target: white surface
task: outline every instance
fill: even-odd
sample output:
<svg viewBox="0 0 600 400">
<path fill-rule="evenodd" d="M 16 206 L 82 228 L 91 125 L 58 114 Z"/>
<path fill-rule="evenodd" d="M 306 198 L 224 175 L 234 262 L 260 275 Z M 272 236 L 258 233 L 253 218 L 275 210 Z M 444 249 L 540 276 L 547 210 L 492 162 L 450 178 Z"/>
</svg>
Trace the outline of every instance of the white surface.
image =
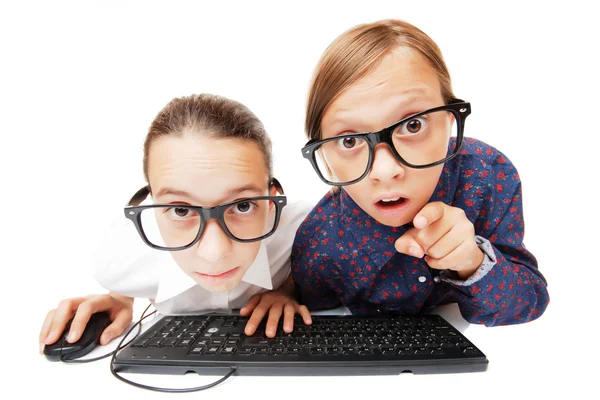
<svg viewBox="0 0 600 400">
<path fill-rule="evenodd" d="M 386 394 L 400 398 L 520 398 L 556 395 L 574 398 L 594 397 L 598 355 L 595 311 L 597 307 L 598 233 L 597 181 L 599 64 L 596 41 L 600 34 L 595 11 L 584 2 L 459 2 L 371 1 L 263 5 L 256 1 L 246 3 L 123 1 L 84 2 L 3 2 L 0 6 L 0 174 L 2 299 L 5 314 L 0 335 L 4 349 L 3 387 L 50 398 L 154 398 L 158 395 L 127 386 L 110 376 L 107 361 L 88 365 L 51 364 L 37 354 L 37 334 L 46 312 L 63 298 L 100 291 L 88 272 L 94 245 L 131 195 L 142 185 L 142 144 L 146 130 L 157 112 L 172 98 L 196 92 L 219 93 L 245 103 L 263 120 L 273 139 L 276 173 L 289 195 L 316 202 L 327 190 L 301 155 L 306 89 L 318 57 L 333 38 L 355 24 L 390 17 L 405 19 L 423 29 L 440 45 L 451 72 L 455 94 L 472 103 L 473 111 L 466 124 L 466 133 L 501 149 L 516 165 L 522 178 L 526 224 L 526 245 L 535 254 L 549 283 L 551 304 L 540 320 L 524 325 L 489 328 L 467 325 L 466 334 L 490 357 L 489 371 L 479 374 L 421 376 L 281 378 L 235 378 L 210 391 L 182 396 L 208 398 L 304 398 L 308 397 L 369 398 Z M 195 385 L 205 381 L 193 376 L 177 377 L 147 377 L 153 384 Z"/>
</svg>

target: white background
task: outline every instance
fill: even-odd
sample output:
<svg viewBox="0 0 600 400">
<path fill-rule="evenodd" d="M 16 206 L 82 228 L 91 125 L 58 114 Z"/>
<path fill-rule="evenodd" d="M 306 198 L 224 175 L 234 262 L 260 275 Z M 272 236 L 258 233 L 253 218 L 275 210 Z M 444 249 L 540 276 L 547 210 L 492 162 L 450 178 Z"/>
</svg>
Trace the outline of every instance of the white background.
<svg viewBox="0 0 600 400">
<path fill-rule="evenodd" d="M 173 1 L 31 2 L 0 3 L 0 234 L 1 302 L 5 316 L 0 334 L 5 366 L 13 366 L 3 382 L 32 392 L 102 394 L 90 385 L 97 376 L 83 374 L 74 383 L 63 369 L 67 386 L 36 385 L 35 380 L 63 366 L 48 363 L 38 354 L 37 334 L 46 312 L 62 298 L 101 291 L 88 274 L 94 246 L 112 219 L 121 216 L 126 200 L 143 184 L 142 147 L 147 128 L 158 111 L 174 97 L 203 92 L 220 94 L 243 102 L 262 119 L 274 142 L 275 172 L 290 199 L 301 198 L 316 202 L 327 190 L 301 155 L 305 101 L 310 78 L 321 52 L 338 35 L 356 24 L 387 18 L 405 19 L 428 33 L 441 48 L 452 76 L 455 95 L 472 103 L 472 114 L 467 120 L 465 134 L 483 140 L 504 152 L 519 169 L 523 185 L 527 247 L 535 254 L 548 281 L 551 303 L 546 313 L 529 327 L 482 328 L 481 339 L 522 329 L 524 337 L 508 343 L 490 362 L 508 368 L 485 389 L 471 394 L 480 398 L 526 393 L 539 395 L 591 388 L 594 384 L 585 378 L 597 365 L 597 331 L 590 326 L 597 320 L 598 214 L 597 186 L 599 77 L 597 13 L 583 2 L 475 2 L 367 1 L 282 3 Z M 403 396 L 400 387 L 417 394 L 419 389 L 433 390 L 430 382 L 444 382 L 434 390 L 449 395 L 469 394 L 470 378 L 400 378 L 396 381 L 338 379 L 328 395 L 365 396 L 372 390 Z M 228 388 L 247 397 L 297 397 L 323 379 L 286 380 L 237 378 Z M 527 350 L 544 357 L 544 375 L 534 372 L 543 366 L 533 357 L 512 358 L 511 347 L 527 342 Z M 109 370 L 95 366 L 93 371 L 128 395 L 148 395 L 104 376 Z M 212 397 L 226 388 L 197 394 Z"/>
</svg>

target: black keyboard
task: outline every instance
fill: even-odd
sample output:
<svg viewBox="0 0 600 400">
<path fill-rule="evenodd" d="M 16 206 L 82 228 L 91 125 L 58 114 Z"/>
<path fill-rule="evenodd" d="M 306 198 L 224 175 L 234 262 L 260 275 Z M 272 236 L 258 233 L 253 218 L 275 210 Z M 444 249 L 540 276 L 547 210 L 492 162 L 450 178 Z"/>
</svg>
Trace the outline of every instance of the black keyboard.
<svg viewBox="0 0 600 400">
<path fill-rule="evenodd" d="M 297 316 L 294 322 L 294 331 L 288 334 L 283 331 L 280 324 L 276 338 L 268 338 L 264 333 L 265 325 L 264 321 L 253 336 L 246 336 L 243 332 L 248 317 L 215 314 L 192 316 L 165 316 L 129 345 L 118 353 L 114 366 L 116 371 L 127 372 L 180 374 L 192 371 L 208 375 L 225 374 L 233 366 L 237 367 L 237 375 L 365 375 L 398 374 L 402 372 L 427 373 L 469 372 L 486 370 L 488 361 L 485 355 L 470 341 L 439 315 L 429 315 L 416 317 L 402 316 L 368 317 L 348 316 L 312 316 L 313 325 L 306 325 Z"/>
</svg>

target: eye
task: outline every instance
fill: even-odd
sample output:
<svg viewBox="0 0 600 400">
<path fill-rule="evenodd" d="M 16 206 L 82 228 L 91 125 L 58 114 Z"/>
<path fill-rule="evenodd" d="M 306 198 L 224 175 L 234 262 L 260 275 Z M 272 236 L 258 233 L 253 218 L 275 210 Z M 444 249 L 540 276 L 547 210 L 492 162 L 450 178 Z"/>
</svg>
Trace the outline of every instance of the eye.
<svg viewBox="0 0 600 400">
<path fill-rule="evenodd" d="M 351 149 L 356 146 L 357 142 L 356 138 L 350 137 L 345 137 L 347 138 L 342 138 L 337 141 L 338 142 L 338 146 L 342 147 L 346 149 Z"/>
<path fill-rule="evenodd" d="M 360 137 L 350 137 L 346 136 L 346 137 L 342 136 L 342 137 L 335 141 L 334 141 L 339 149 L 344 150 L 350 150 L 358 148 L 362 146 L 366 143 L 364 139 Z"/>
<path fill-rule="evenodd" d="M 427 125 L 427 121 L 425 117 L 417 117 L 419 118 L 414 118 L 404 123 L 397 128 L 395 132 L 396 133 L 402 136 L 412 136 L 416 135 L 420 133 L 425 129 Z"/>
<path fill-rule="evenodd" d="M 190 217 L 192 213 L 188 208 L 178 207 L 172 207 L 167 210 L 168 216 L 176 220 L 181 220 Z"/>
<path fill-rule="evenodd" d="M 253 203 L 249 202 L 239 202 L 241 203 L 237 203 L 233 209 L 233 212 L 239 214 L 247 214 L 253 211 L 256 206 Z"/>
</svg>

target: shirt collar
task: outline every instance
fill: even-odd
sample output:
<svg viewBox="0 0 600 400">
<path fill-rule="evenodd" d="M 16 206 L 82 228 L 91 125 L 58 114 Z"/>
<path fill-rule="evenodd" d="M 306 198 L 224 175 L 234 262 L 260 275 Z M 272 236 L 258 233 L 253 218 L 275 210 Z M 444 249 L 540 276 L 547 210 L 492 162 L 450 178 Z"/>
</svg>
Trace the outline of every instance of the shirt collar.
<svg viewBox="0 0 600 400">
<path fill-rule="evenodd" d="M 163 257 L 160 261 L 159 283 L 155 301 L 158 303 L 165 301 L 182 293 L 197 285 L 195 281 L 180 268 L 169 253 L 161 251 L 158 257 Z M 262 241 L 256 257 L 253 263 L 246 272 L 241 281 L 270 290 L 273 288 L 267 250 L 265 241 Z"/>
<path fill-rule="evenodd" d="M 258 286 L 271 291 L 273 288 L 270 265 L 267 250 L 267 244 L 265 240 L 263 240 L 260 247 L 257 255 L 253 263 L 247 271 L 242 279 L 243 282 Z"/>
</svg>

